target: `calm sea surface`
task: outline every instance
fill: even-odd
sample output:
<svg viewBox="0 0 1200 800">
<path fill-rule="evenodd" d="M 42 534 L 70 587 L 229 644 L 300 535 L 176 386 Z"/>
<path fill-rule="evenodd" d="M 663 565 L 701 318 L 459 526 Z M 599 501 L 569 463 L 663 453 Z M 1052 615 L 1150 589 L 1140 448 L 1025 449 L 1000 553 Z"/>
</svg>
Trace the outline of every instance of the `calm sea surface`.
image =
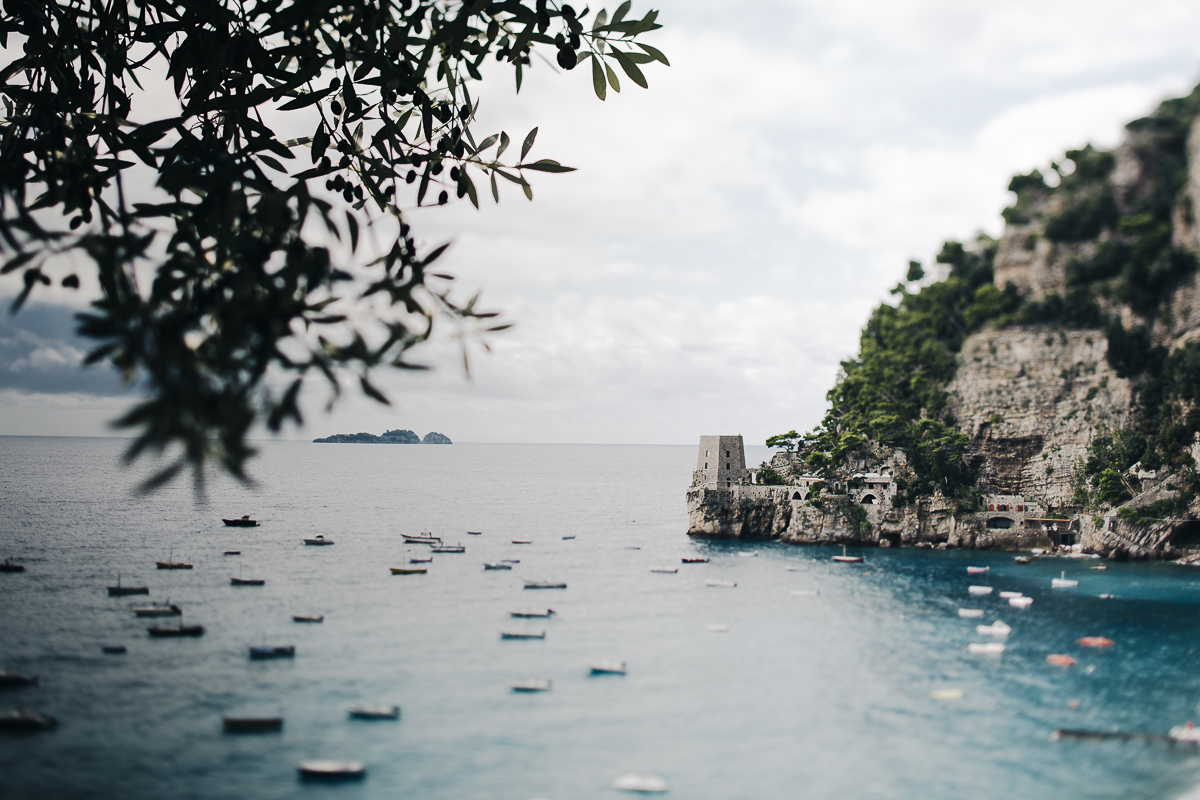
<svg viewBox="0 0 1200 800">
<path fill-rule="evenodd" d="M 500 800 L 619 798 L 612 781 L 625 773 L 655 773 L 671 782 L 670 798 L 739 798 L 1177 798 L 1200 782 L 1200 755 L 1160 745 L 1049 741 L 1056 726 L 1161 733 L 1195 716 L 1200 698 L 1200 573 L 1172 566 L 1050 560 L 1022 567 L 1000 553 L 865 550 L 866 565 L 834 565 L 831 549 L 689 541 L 684 500 L 695 455 L 692 447 L 495 445 L 389 446 L 266 443 L 254 467 L 257 490 L 214 479 L 207 506 L 195 503 L 188 481 L 143 500 L 130 497 L 137 474 L 117 467 L 122 441 L 0 437 L 0 552 L 28 565 L 24 574 L 0 574 L 0 668 L 40 675 L 41 687 L 0 690 L 0 709 L 31 708 L 59 718 L 56 732 L 0 738 L 0 796 L 7 798 L 496 798 Z M 129 609 L 140 599 L 106 596 L 117 575 L 184 608 L 184 622 L 205 625 L 202 639 L 152 640 Z M 984 639 L 955 610 L 980 607 L 1014 628 L 1003 656 L 968 656 L 963 646 Z M 315 758 L 358 759 L 369 769 L 362 782 L 334 785 L 299 782 L 297 762 Z M 436 555 L 427 575 L 393 577 L 388 571 L 427 551 L 400 538 L 426 528 L 467 549 L 464 555 Z M 283 715 L 281 734 L 223 734 L 222 715 Z M 357 702 L 400 704 L 398 723 L 348 720 L 345 706 Z M 972 582 L 1023 592 L 1036 601 L 1026 610 L 966 592 Z M 295 645 L 295 660 L 249 661 L 250 645 Z M 608 658 L 629 663 L 625 677 L 588 677 L 587 663 Z M 548 694 L 514 695 L 508 684 L 527 677 L 553 680 Z M 225 529 L 218 518 L 250 513 L 263 523 L 256 529 Z M 500 630 L 547 630 L 545 641 L 500 641 Z M 541 606 L 559 612 L 550 620 L 515 620 L 507 612 Z M 195 563 L 193 571 L 157 571 L 153 562 L 169 555 Z M 567 581 L 564 591 L 524 591 L 525 579 Z M 1116 640 L 1106 651 L 1083 648 L 1075 640 L 1092 634 Z M 1050 580 L 1064 568 L 1079 587 L 1051 591 Z M 483 571 L 483 561 L 521 560 L 511 572 Z M 300 539 L 320 533 L 336 541 L 334 547 L 304 547 Z M 1046 664 L 1050 652 L 1079 658 L 1069 670 Z M 293 624 L 291 614 L 325 614 L 324 624 Z M 237 575 L 267 580 L 262 588 L 230 586 Z M 966 565 L 991 566 L 990 576 L 967 576 Z M 960 699 L 937 700 L 931 692 L 961 689 Z M 104 655 L 101 645 L 127 645 L 126 655 Z M 679 558 L 697 554 L 711 563 L 683 566 Z M 706 580 L 736 581 L 736 588 L 709 588 Z M 678 574 L 651 573 L 659 565 L 679 566 Z"/>
</svg>

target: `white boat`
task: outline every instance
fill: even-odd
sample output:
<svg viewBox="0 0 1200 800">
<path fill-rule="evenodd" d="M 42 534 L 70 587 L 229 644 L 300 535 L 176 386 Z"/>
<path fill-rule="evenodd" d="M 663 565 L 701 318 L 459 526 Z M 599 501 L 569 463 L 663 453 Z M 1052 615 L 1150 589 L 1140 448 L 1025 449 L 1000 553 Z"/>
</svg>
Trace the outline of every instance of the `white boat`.
<svg viewBox="0 0 1200 800">
<path fill-rule="evenodd" d="M 1022 597 L 1016 597 L 1009 599 L 1010 606 L 1021 608 L 1027 607 L 1033 603 L 1033 598 L 1021 596 Z"/>
<path fill-rule="evenodd" d="M 1000 637 L 1010 635 L 1012 628 L 1003 622 L 998 620 L 991 625 L 977 625 L 976 632 L 981 635 L 995 636 Z"/>
<path fill-rule="evenodd" d="M 1098 596 L 1099 599 L 1103 599 L 1105 600 L 1112 599 L 1113 595 L 1112 595 L 1108 593 L 1104 593 L 1099 595 Z"/>
<path fill-rule="evenodd" d="M 535 609 L 533 610 L 510 611 L 510 616 L 518 618 L 549 618 L 557 613 L 552 609 Z"/>
<path fill-rule="evenodd" d="M 1175 726 L 1170 729 L 1167 736 L 1174 741 L 1194 743 L 1200 743 L 1200 727 L 1197 727 L 1194 722 L 1189 722 L 1182 725 Z"/>
<path fill-rule="evenodd" d="M 498 563 L 484 562 L 484 570 L 512 570 L 512 564 L 502 563 Z"/>
<path fill-rule="evenodd" d="M 967 652 L 973 654 L 995 655 L 1003 653 L 1006 648 L 1005 644 L 998 642 L 988 642 L 984 643 L 971 643 L 966 646 Z"/>
<path fill-rule="evenodd" d="M 331 540 L 327 540 L 323 535 L 317 535 L 310 538 L 303 538 L 303 544 L 311 546 L 322 546 L 333 545 L 335 542 Z"/>
<path fill-rule="evenodd" d="M 424 531 L 417 535 L 413 535 L 403 534 L 403 538 L 406 543 L 440 545 L 443 540 L 439 537 L 435 536 L 430 532 Z"/>
<path fill-rule="evenodd" d="M 613 785 L 615 789 L 631 792 L 644 793 L 664 793 L 669 791 L 669 785 L 663 778 L 653 775 L 641 775 L 632 774 L 619 777 L 615 780 Z"/>
<path fill-rule="evenodd" d="M 958 616 L 961 618 L 971 619 L 980 618 L 984 615 L 984 610 L 980 609 L 958 608 Z"/>
<path fill-rule="evenodd" d="M 1070 579 L 1065 579 L 1065 571 L 1063 571 L 1060 578 L 1056 578 L 1052 579 L 1052 588 L 1069 588 L 1078 586 L 1078 580 Z"/>
<path fill-rule="evenodd" d="M 589 664 L 590 674 L 595 675 L 626 675 L 626 664 L 622 661 L 601 661 Z"/>
<path fill-rule="evenodd" d="M 180 608 L 176 605 L 167 603 L 152 603 L 148 605 L 131 608 L 137 617 L 156 617 L 179 616 L 181 612 Z"/>
<path fill-rule="evenodd" d="M 396 705 L 378 705 L 356 704 L 348 707 L 347 710 L 350 717 L 361 719 L 383 719 L 392 720 L 399 719 L 401 712 L 400 707 Z"/>
<path fill-rule="evenodd" d="M 542 631 L 531 632 L 503 631 L 500 634 L 500 638 L 504 640 L 529 639 L 536 639 L 540 640 L 545 639 L 546 633 L 543 629 Z"/>
<path fill-rule="evenodd" d="M 706 626 L 706 630 L 713 632 L 727 632 L 730 630 L 730 626 L 726 624 L 710 624 Z"/>
<path fill-rule="evenodd" d="M 1003 591 L 999 593 L 999 597 L 1003 599 L 1009 599 L 1023 596 L 1021 592 L 1011 591 Z"/>
<path fill-rule="evenodd" d="M 1099 564 L 1091 567 L 1090 569 L 1095 570 L 1107 570 L 1108 566 L 1103 564 Z"/>
<path fill-rule="evenodd" d="M 847 556 L 847 549 L 846 545 L 843 545 L 843 554 L 840 556 L 834 556 L 831 560 L 841 563 L 859 563 L 864 561 L 863 557 L 859 556 Z"/>
<path fill-rule="evenodd" d="M 674 567 L 657 567 L 649 569 L 651 573 L 661 573 L 674 574 L 678 572 L 678 568 Z"/>
<path fill-rule="evenodd" d="M 737 586 L 736 582 L 725 580 L 710 580 L 705 582 L 707 587 L 733 588 Z"/>
<path fill-rule="evenodd" d="M 791 590 L 789 595 L 800 597 L 812 597 L 819 596 L 819 590 L 805 589 L 798 590 Z"/>
<path fill-rule="evenodd" d="M 990 567 L 982 567 L 968 566 L 966 569 L 968 574 L 985 574 L 989 572 Z"/>
<path fill-rule="evenodd" d="M 739 552 L 737 556 L 744 558 L 756 557 L 759 555 L 759 551 L 753 551 L 751 552 Z"/>
<path fill-rule="evenodd" d="M 365 767 L 361 762 L 353 761 L 319 760 L 302 762 L 297 768 L 302 777 L 320 779 L 354 779 L 363 777 L 365 773 Z"/>
<path fill-rule="evenodd" d="M 553 683 L 547 679 L 527 679 L 514 682 L 510 685 L 511 691 L 526 693 L 550 691 Z"/>
<path fill-rule="evenodd" d="M 972 585 L 968 587 L 968 592 L 972 595 L 987 595 L 993 592 L 993 587 L 977 585 Z"/>
<path fill-rule="evenodd" d="M 465 546 L 461 545 L 436 545 L 431 548 L 430 552 L 436 554 L 448 554 L 455 553 L 460 554 L 465 553 Z"/>
</svg>

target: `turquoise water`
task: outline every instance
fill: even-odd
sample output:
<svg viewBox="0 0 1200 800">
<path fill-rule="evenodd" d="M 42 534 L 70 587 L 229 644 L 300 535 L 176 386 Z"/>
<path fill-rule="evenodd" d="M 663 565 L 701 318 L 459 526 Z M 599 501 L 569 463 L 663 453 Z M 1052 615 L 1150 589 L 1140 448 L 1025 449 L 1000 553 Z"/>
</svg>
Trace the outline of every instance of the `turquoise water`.
<svg viewBox="0 0 1200 800">
<path fill-rule="evenodd" d="M 1200 783 L 1200 755 L 1159 745 L 1049 741 L 1056 726 L 1160 733 L 1195 716 L 1200 698 L 1200 573 L 1164 564 L 1114 564 L 1101 573 L 1088 562 L 1052 560 L 1021 567 L 1001 553 L 864 550 L 865 565 L 834 565 L 831 549 L 697 542 L 687 539 L 684 497 L 695 455 L 691 447 L 476 445 L 426 447 L 268 443 L 256 465 L 257 491 L 215 479 L 207 506 L 195 504 L 188 483 L 139 501 L 128 492 L 137 475 L 115 468 L 122 443 L 109 440 L 0 438 L 0 553 L 27 563 L 26 574 L 0 574 L 0 667 L 40 675 L 40 688 L 0 691 L 0 709 L 29 708 L 58 716 L 56 732 L 0 738 L 0 796 L 19 798 L 551 798 L 618 798 L 613 779 L 634 771 L 662 775 L 677 798 L 1174 798 Z M 171 599 L 208 632 L 195 640 L 151 640 L 128 608 L 140 599 L 105 596 L 119 570 L 124 582 L 148 584 L 153 600 Z M 955 611 L 977 606 L 1014 627 L 1003 656 L 970 656 L 962 648 L 980 637 Z M 425 528 L 466 546 L 465 555 L 437 555 L 425 576 L 390 576 L 388 569 L 426 551 L 399 538 Z M 330 785 L 299 782 L 296 763 L 318 757 L 361 759 L 369 770 L 361 783 Z M 239 736 L 221 733 L 221 716 L 283 715 L 283 733 Z M 350 721 L 344 707 L 355 702 L 400 704 L 400 722 Z M 1023 592 L 1036 600 L 1028 610 L 966 594 L 972 582 Z M 250 662 L 249 645 L 296 645 L 294 661 Z M 606 658 L 629 663 L 625 677 L 588 677 L 586 664 Z M 548 694 L 513 695 L 508 684 L 530 676 L 554 681 Z M 507 611 L 542 605 L 558 610 L 551 620 L 512 620 Z M 191 572 L 158 572 L 152 563 L 170 554 L 196 564 Z M 247 513 L 263 521 L 257 529 L 224 529 L 218 518 Z M 500 641 L 504 629 L 546 629 L 545 641 Z M 566 591 L 524 591 L 524 580 L 566 580 Z M 1117 644 L 1100 652 L 1074 643 L 1087 634 L 1108 636 Z M 1047 653 L 1072 654 L 1081 663 L 1067 670 L 1044 663 Z M 520 559 L 513 572 L 484 572 L 483 561 Z M 337 542 L 332 548 L 304 547 L 300 539 L 320 532 Z M 1065 569 L 1080 587 L 1051 591 L 1050 579 Z M 262 588 L 229 586 L 237 574 L 267 579 Z M 293 613 L 325 614 L 323 625 L 295 625 Z M 959 688 L 961 699 L 935 700 L 930 692 Z M 103 644 L 127 644 L 123 657 L 101 654 Z M 989 576 L 967 576 L 966 565 L 991 566 Z M 707 588 L 713 579 L 737 581 L 737 588 Z M 679 564 L 689 555 L 705 555 L 708 565 Z M 677 574 L 650 573 L 658 565 L 680 566 Z"/>
</svg>

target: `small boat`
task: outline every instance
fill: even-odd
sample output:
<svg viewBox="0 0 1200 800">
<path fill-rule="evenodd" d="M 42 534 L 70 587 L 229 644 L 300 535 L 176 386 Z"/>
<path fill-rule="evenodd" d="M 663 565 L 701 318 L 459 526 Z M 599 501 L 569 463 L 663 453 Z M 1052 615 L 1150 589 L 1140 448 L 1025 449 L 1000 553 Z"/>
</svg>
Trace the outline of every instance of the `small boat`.
<svg viewBox="0 0 1200 800">
<path fill-rule="evenodd" d="M 145 586 L 122 586 L 120 574 L 119 573 L 117 585 L 115 586 L 106 587 L 109 596 L 149 595 L 149 589 Z"/>
<path fill-rule="evenodd" d="M 433 560 L 431 556 L 426 558 L 410 558 L 409 561 L 410 564 L 428 563 L 432 563 Z"/>
<path fill-rule="evenodd" d="M 527 545 L 532 544 L 532 540 L 511 540 L 511 543 L 515 545 Z"/>
<path fill-rule="evenodd" d="M 391 575 L 406 575 L 427 574 L 427 568 L 390 568 Z"/>
<path fill-rule="evenodd" d="M 512 570 L 512 564 L 484 562 L 484 570 Z"/>
<path fill-rule="evenodd" d="M 1076 665 L 1079 662 L 1074 658 L 1068 655 L 1062 654 L 1052 654 L 1046 656 L 1047 663 L 1055 666 L 1068 667 Z"/>
<path fill-rule="evenodd" d="M 1097 596 L 1099 599 L 1108 600 L 1113 598 L 1113 595 L 1108 593 L 1103 593 Z"/>
<path fill-rule="evenodd" d="M 689 564 L 708 563 L 710 559 L 699 557 L 695 557 L 691 558 L 681 558 L 682 563 Z"/>
<path fill-rule="evenodd" d="M 253 660 L 259 660 L 283 658 L 292 658 L 295 654 L 295 646 L 251 646 L 249 649 L 249 657 Z"/>
<path fill-rule="evenodd" d="M 626 664 L 622 661 L 602 661 L 589 664 L 590 675 L 626 675 Z"/>
<path fill-rule="evenodd" d="M 656 567 L 650 569 L 650 572 L 655 573 L 665 573 L 674 574 L 678 572 L 678 567 Z"/>
<path fill-rule="evenodd" d="M 127 653 L 127 647 L 123 645 L 106 645 L 102 647 L 102 652 L 106 654 L 123 654 Z"/>
<path fill-rule="evenodd" d="M 863 557 L 859 556 L 851 556 L 847 555 L 847 549 L 845 545 L 843 545 L 843 554 L 840 556 L 834 556 L 831 560 L 841 563 L 860 563 L 864 561 Z"/>
<path fill-rule="evenodd" d="M 807 589 L 802 589 L 798 590 L 791 590 L 789 595 L 800 597 L 814 597 L 820 594 L 819 590 Z"/>
<path fill-rule="evenodd" d="M 324 619 L 324 615 L 292 615 L 293 621 L 299 623 L 322 623 Z"/>
<path fill-rule="evenodd" d="M 978 595 L 980 596 L 992 593 L 994 587 L 978 585 L 972 585 L 968 587 L 968 592 L 972 595 Z"/>
<path fill-rule="evenodd" d="M 1006 648 L 1005 644 L 997 642 L 989 642 L 985 643 L 971 643 L 966 646 L 966 652 L 973 654 L 997 655 L 1004 652 Z"/>
<path fill-rule="evenodd" d="M 181 615 L 181 610 L 178 605 L 167 603 L 152 603 L 148 605 L 135 607 L 131 609 L 137 617 L 146 618 L 176 616 Z"/>
<path fill-rule="evenodd" d="M 1033 598 L 1021 596 L 1017 597 L 1009 598 L 1009 604 L 1014 607 L 1021 608 L 1027 607 L 1033 603 Z"/>
<path fill-rule="evenodd" d="M 222 519 L 224 525 L 232 527 L 256 527 L 259 523 L 255 520 L 251 519 L 249 515 L 243 515 L 242 517 L 235 519 Z"/>
<path fill-rule="evenodd" d="M 303 538 L 303 544 L 310 546 L 326 546 L 335 544 L 335 542 L 327 539 L 322 535 L 317 535 L 310 538 Z"/>
<path fill-rule="evenodd" d="M 500 563 L 516 564 L 520 564 L 520 559 L 501 559 Z"/>
<path fill-rule="evenodd" d="M 1098 564 L 1091 567 L 1090 569 L 1095 570 L 1107 570 L 1108 566 L 1104 564 Z"/>
<path fill-rule="evenodd" d="M 541 640 L 545 639 L 546 633 L 544 630 L 536 632 L 526 632 L 504 631 L 500 633 L 501 640 L 533 639 L 537 639 Z"/>
<path fill-rule="evenodd" d="M 229 550 L 227 551 L 223 551 L 223 555 L 228 556 L 239 556 L 242 554 L 240 550 Z"/>
<path fill-rule="evenodd" d="M 738 557 L 746 558 L 755 557 L 759 556 L 759 551 L 748 551 L 746 552 L 739 552 Z"/>
<path fill-rule="evenodd" d="M 982 567 L 968 566 L 966 569 L 968 574 L 985 574 L 989 572 L 990 567 Z"/>
<path fill-rule="evenodd" d="M 223 730 L 228 733 L 247 733 L 272 732 L 282 730 L 284 719 L 279 717 L 223 717 Z"/>
<path fill-rule="evenodd" d="M 1032 563 L 1032 558 L 1025 556 L 1018 556 L 1014 558 L 1014 563 L 1026 565 Z"/>
<path fill-rule="evenodd" d="M 0 670 L 0 687 L 13 687 L 38 686 L 38 676 L 28 676 L 18 673 L 4 670 Z"/>
<path fill-rule="evenodd" d="M 165 561 L 157 561 L 155 562 L 158 569 L 163 570 L 189 570 L 193 569 L 193 564 L 186 562 L 179 562 L 171 560 L 167 560 Z"/>
<path fill-rule="evenodd" d="M 641 550 L 640 546 L 628 546 L 624 549 L 631 550 Z"/>
<path fill-rule="evenodd" d="M 998 596 L 1002 599 L 1008 599 L 1020 597 L 1024 595 L 1020 592 L 1012 591 L 1001 591 Z"/>
<path fill-rule="evenodd" d="M 194 637 L 203 635 L 205 629 L 200 625 L 193 625 L 185 626 L 181 625 L 174 627 L 151 626 L 147 630 L 151 637 Z"/>
<path fill-rule="evenodd" d="M 57 727 L 57 720 L 53 716 L 45 715 L 35 712 L 20 710 L 0 711 L 0 730 L 30 732 L 52 730 Z"/>
<path fill-rule="evenodd" d="M 613 785 L 615 789 L 631 792 L 642 793 L 665 793 L 669 791 L 669 785 L 663 778 L 652 775 L 635 775 L 631 774 L 618 777 Z"/>
<path fill-rule="evenodd" d="M 1056 578 L 1052 579 L 1052 588 L 1069 588 L 1078 586 L 1078 580 L 1068 579 L 1065 578 L 1065 571 L 1063 571 L 1060 578 Z"/>
<path fill-rule="evenodd" d="M 557 613 L 552 609 L 545 609 L 543 610 L 510 611 L 510 616 L 518 618 L 549 618 Z"/>
<path fill-rule="evenodd" d="M 1092 636 L 1079 639 L 1078 642 L 1081 646 L 1100 648 L 1109 647 L 1113 645 L 1115 641 L 1102 636 Z"/>
<path fill-rule="evenodd" d="M 727 632 L 730 630 L 730 626 L 726 624 L 710 624 L 705 627 L 710 632 Z"/>
<path fill-rule="evenodd" d="M 564 582 L 532 581 L 527 581 L 523 584 L 525 589 L 566 589 L 568 585 Z"/>
<path fill-rule="evenodd" d="M 398 705 L 378 705 L 356 704 L 348 707 L 347 711 L 350 718 L 377 720 L 395 720 L 400 718 L 401 710 Z"/>
<path fill-rule="evenodd" d="M 1001 637 L 1011 634 L 1011 627 L 999 620 L 990 625 L 980 625 L 976 626 L 976 632 L 981 635 L 987 635 Z"/>
<path fill-rule="evenodd" d="M 437 554 L 458 554 L 465 553 L 465 547 L 461 545 L 439 545 L 432 547 L 430 552 Z"/>
<path fill-rule="evenodd" d="M 1183 725 L 1173 726 L 1168 733 L 1168 738 L 1175 742 L 1200 743 L 1200 728 L 1197 728 L 1194 722 L 1189 722 Z"/>
<path fill-rule="evenodd" d="M 469 535 L 482 535 L 482 531 L 467 531 L 468 536 Z"/>
<path fill-rule="evenodd" d="M 980 618 L 984 616 L 984 610 L 980 609 L 958 608 L 958 616 L 961 618 L 971 619 Z"/>
<path fill-rule="evenodd" d="M 303 761 L 298 766 L 298 772 L 302 778 L 314 780 L 340 780 L 361 779 L 365 774 L 366 768 L 362 762 L 351 761 L 321 760 Z"/>
<path fill-rule="evenodd" d="M 416 535 L 403 534 L 403 538 L 406 543 L 424 544 L 435 545 L 440 545 L 443 540 L 439 537 L 435 536 L 430 532 L 426 531 Z"/>
<path fill-rule="evenodd" d="M 10 557 L 1 562 L 0 563 L 0 572 L 14 573 L 25 572 L 25 566 L 14 562 Z"/>
<path fill-rule="evenodd" d="M 705 585 L 709 587 L 732 588 L 737 586 L 736 582 L 725 580 L 708 580 Z"/>
<path fill-rule="evenodd" d="M 552 684 L 551 680 L 546 679 L 527 679 L 514 682 L 509 686 L 513 692 L 528 693 L 550 691 Z"/>
<path fill-rule="evenodd" d="M 574 535 L 564 535 L 563 537 L 562 535 L 562 540 L 573 540 L 577 537 Z"/>
<path fill-rule="evenodd" d="M 261 586 L 265 585 L 265 579 L 246 579 L 238 577 L 235 577 L 231 579 L 231 586 Z"/>
</svg>

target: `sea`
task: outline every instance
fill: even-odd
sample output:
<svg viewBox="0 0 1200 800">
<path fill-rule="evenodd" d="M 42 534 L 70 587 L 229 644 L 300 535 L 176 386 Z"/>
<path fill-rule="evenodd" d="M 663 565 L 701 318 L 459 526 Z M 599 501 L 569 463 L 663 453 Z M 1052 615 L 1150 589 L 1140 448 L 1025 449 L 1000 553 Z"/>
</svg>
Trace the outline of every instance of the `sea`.
<svg viewBox="0 0 1200 800">
<path fill-rule="evenodd" d="M 0 573 L 0 668 L 38 676 L 38 687 L 0 689 L 0 711 L 23 708 L 56 716 L 55 731 L 0 735 L 0 798 L 257 798 L 573 800 L 630 797 L 613 783 L 629 774 L 660 776 L 675 799 L 1182 798 L 1200 785 L 1200 753 L 1159 741 L 1055 741 L 1058 728 L 1162 735 L 1200 712 L 1200 572 L 1168 564 L 1055 559 L 1016 565 L 1012 553 L 851 548 L 863 564 L 834 563 L 838 548 L 691 540 L 684 499 L 695 463 L 694 447 L 512 444 L 336 445 L 278 441 L 259 442 L 250 487 L 214 473 L 201 497 L 187 478 L 144 498 L 133 491 L 149 466 L 122 467 L 119 439 L 0 437 L 0 554 L 26 565 L 24 573 Z M 205 626 L 200 638 L 158 639 L 130 609 L 146 599 L 180 605 L 183 623 Z M 311 759 L 357 760 L 367 767 L 362 780 L 334 783 L 302 780 L 296 766 Z M 429 530 L 466 553 L 434 555 L 425 575 L 391 575 L 429 550 L 401 537 Z M 972 655 L 966 645 L 990 640 L 974 627 L 999 619 L 1012 626 L 1002 655 Z M 279 733 L 224 733 L 225 716 L 282 716 Z M 352 720 L 346 708 L 355 703 L 399 705 L 399 720 Z M 294 658 L 251 661 L 249 647 L 294 646 Z M 550 691 L 523 695 L 510 687 L 524 678 L 550 680 Z M 150 597 L 108 597 L 119 576 L 122 585 L 147 585 Z M 592 675 L 590 663 L 625 661 L 626 675 Z M 257 528 L 225 528 L 222 516 L 258 518 Z M 1021 610 L 997 595 L 1006 589 L 1034 599 Z M 549 619 L 514 619 L 510 611 L 554 609 Z M 193 562 L 193 570 L 158 571 L 155 560 Z M 545 632 L 545 639 L 502 640 L 503 631 Z M 566 589 L 525 589 L 526 581 L 566 582 Z M 1050 580 L 1065 572 L 1078 586 L 1054 590 Z M 1050 653 L 1078 659 L 1071 668 L 1047 664 Z M 511 571 L 484 571 L 483 563 L 515 560 Z M 1083 647 L 1089 635 L 1113 640 L 1108 648 Z M 302 544 L 319 533 L 336 543 L 322 548 Z M 266 580 L 263 586 L 232 586 L 238 576 Z M 295 614 L 325 616 L 321 624 L 292 622 Z M 983 609 L 982 620 L 960 618 L 963 607 Z M 969 595 L 972 583 L 994 587 L 990 596 Z"/>
</svg>

